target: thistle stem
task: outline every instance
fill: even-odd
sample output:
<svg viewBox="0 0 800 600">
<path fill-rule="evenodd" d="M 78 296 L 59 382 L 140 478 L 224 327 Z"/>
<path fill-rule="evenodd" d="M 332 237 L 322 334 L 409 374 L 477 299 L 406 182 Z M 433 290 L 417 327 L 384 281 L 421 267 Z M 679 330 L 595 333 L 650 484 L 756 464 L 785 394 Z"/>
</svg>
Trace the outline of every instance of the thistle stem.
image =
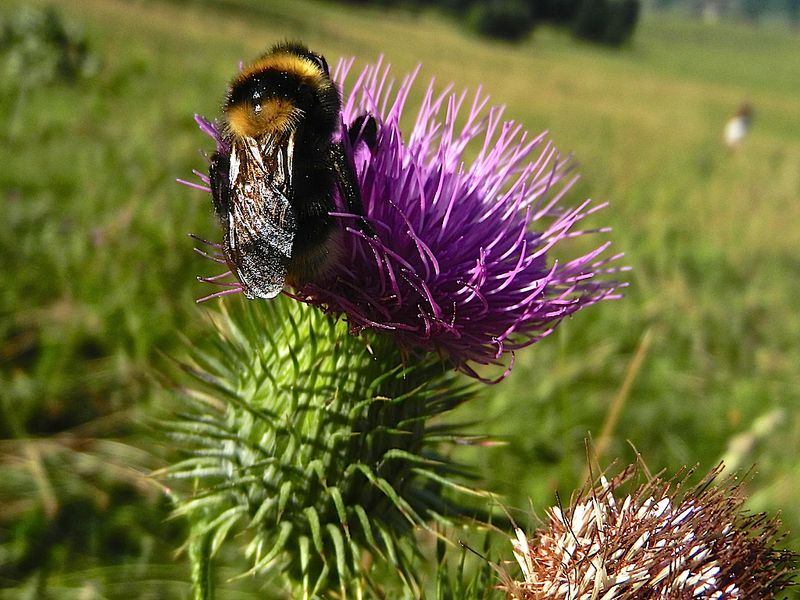
<svg viewBox="0 0 800 600">
<path fill-rule="evenodd" d="M 193 536 L 190 545 L 189 551 L 191 566 L 191 572 L 193 596 L 194 600 L 213 600 L 214 596 L 213 575 L 211 561 L 211 546 L 212 532 L 206 532 L 199 535 Z"/>
</svg>

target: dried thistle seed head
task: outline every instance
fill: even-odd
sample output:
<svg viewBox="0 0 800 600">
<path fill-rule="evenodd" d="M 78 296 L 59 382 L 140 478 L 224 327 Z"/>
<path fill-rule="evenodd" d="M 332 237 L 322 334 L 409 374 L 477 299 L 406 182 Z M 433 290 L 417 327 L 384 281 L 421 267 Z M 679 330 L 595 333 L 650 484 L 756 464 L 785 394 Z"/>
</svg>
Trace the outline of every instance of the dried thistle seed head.
<svg viewBox="0 0 800 600">
<path fill-rule="evenodd" d="M 269 303 L 232 302 L 220 319 L 219 339 L 194 349 L 192 364 L 185 366 L 195 383 L 184 389 L 188 411 L 169 425 L 174 438 L 191 456 L 168 470 L 172 479 L 193 482 L 184 488 L 173 482 L 178 498 L 177 512 L 189 518 L 194 536 L 210 536 L 212 553 L 237 532 L 245 544 L 252 572 L 279 574 L 294 598 L 361 583 L 364 555 L 383 556 L 410 581 L 406 558 L 414 551 L 412 529 L 452 519 L 460 509 L 454 500 L 467 489 L 455 473 L 460 469 L 436 452 L 442 439 L 459 439 L 458 433 L 445 426 L 429 427 L 430 419 L 448 412 L 470 397 L 474 388 L 458 382 L 455 375 L 432 359 L 404 366 L 394 345 L 381 337 L 368 348 L 366 338 L 350 336 L 345 325 L 304 304 L 281 298 Z"/>
<path fill-rule="evenodd" d="M 524 577 L 518 580 L 506 573 L 504 586 L 510 598 L 517 600 L 598 600 L 707 600 L 766 599 L 787 586 L 794 564 L 794 555 L 776 549 L 780 521 L 760 515 L 747 515 L 741 511 L 744 498 L 740 485 L 730 478 L 715 487 L 711 484 L 718 471 L 712 471 L 698 487 L 684 491 L 685 478 L 671 483 L 656 478 L 640 486 L 631 494 L 620 493 L 620 486 L 632 477 L 634 470 L 630 469 L 611 482 L 603 478 L 595 488 L 579 493 L 566 511 L 558 507 L 549 509 L 547 525 L 528 539 L 519 528 L 512 542 L 515 557 Z"/>
</svg>

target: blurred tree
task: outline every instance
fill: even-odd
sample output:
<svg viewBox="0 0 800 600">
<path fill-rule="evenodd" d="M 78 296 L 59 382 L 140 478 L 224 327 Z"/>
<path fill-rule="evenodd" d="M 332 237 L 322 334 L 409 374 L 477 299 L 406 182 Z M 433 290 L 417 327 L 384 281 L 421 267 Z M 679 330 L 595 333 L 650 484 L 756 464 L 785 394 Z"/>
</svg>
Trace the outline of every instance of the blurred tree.
<svg viewBox="0 0 800 600">
<path fill-rule="evenodd" d="M 581 0 L 532 0 L 531 4 L 534 16 L 538 20 L 548 21 L 558 23 L 570 23 L 575 17 Z"/>
<path fill-rule="evenodd" d="M 785 0 L 785 4 L 786 12 L 789 18 L 790 22 L 794 25 L 800 25 L 800 0 Z"/>
<path fill-rule="evenodd" d="M 532 11 L 530 3 L 523 0 L 491 0 L 486 2 L 477 2 L 473 4 L 468 14 L 468 23 L 470 27 L 479 33 L 486 36 L 514 41 L 522 39 L 532 30 L 534 24 Z"/>
<path fill-rule="evenodd" d="M 605 42 L 611 45 L 620 45 L 629 39 L 633 32 L 638 21 L 640 10 L 640 5 L 639 0 L 619 0 L 611 5 L 606 25 Z"/>
<path fill-rule="evenodd" d="M 573 30 L 576 36 L 582 39 L 614 46 L 621 45 L 629 39 L 633 32 L 638 21 L 640 10 L 640 0 L 581 0 L 573 24 Z"/>
<path fill-rule="evenodd" d="M 582 39 L 598 42 L 604 41 L 609 10 L 606 0 L 581 0 L 573 25 L 573 30 L 576 36 Z"/>
<path fill-rule="evenodd" d="M 473 0 L 439 0 L 434 3 L 443 9 L 452 11 L 460 14 L 464 14 L 469 10 L 473 3 Z"/>
<path fill-rule="evenodd" d="M 748 20 L 753 22 L 758 21 L 768 8 L 767 3 L 763 0 L 742 0 L 741 7 L 744 17 Z"/>
</svg>

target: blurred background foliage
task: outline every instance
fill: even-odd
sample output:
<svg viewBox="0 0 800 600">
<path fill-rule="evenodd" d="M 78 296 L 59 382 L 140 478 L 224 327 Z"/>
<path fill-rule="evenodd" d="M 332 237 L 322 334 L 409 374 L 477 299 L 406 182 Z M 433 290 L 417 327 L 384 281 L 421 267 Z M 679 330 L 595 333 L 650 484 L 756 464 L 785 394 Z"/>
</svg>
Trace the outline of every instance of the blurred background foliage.
<svg viewBox="0 0 800 600">
<path fill-rule="evenodd" d="M 537 24 L 558 25 L 572 32 L 577 38 L 614 46 L 621 45 L 629 39 L 635 29 L 641 6 L 640 0 L 436 0 L 429 2 L 422 0 L 346 0 L 352 4 L 388 6 L 417 10 L 435 8 L 483 36 L 514 41 L 521 39 L 528 35 Z"/>
<path fill-rule="evenodd" d="M 614 243 L 634 268 L 625 299 L 589 309 L 563 324 L 554 336 L 519 355 L 513 375 L 461 411 L 460 420 L 476 420 L 506 446 L 463 451 L 458 460 L 476 463 L 485 486 L 498 492 L 509 506 L 542 510 L 580 485 L 586 472 L 585 436 L 593 436 L 604 462 L 632 459 L 634 446 L 653 472 L 698 463 L 705 472 L 724 457 L 738 468 L 756 464 L 748 508 L 783 513 L 789 547 L 800 550 L 800 369 L 800 260 L 800 39 L 795 30 L 799 6 L 792 0 L 762 2 L 657 0 L 643 5 L 635 34 L 618 51 L 576 40 L 573 29 L 542 18 L 513 45 L 475 35 L 505 6 L 535 10 L 523 2 L 449 3 L 448 8 L 298 1 L 100 0 L 46 3 L 13 1 L 0 8 L 0 191 L 2 195 L 0 317 L 0 598 L 179 598 L 188 594 L 187 556 L 175 552 L 185 534 L 181 521 L 169 520 L 169 492 L 147 475 L 179 452 L 148 426 L 176 406 L 163 382 L 175 370 L 170 360 L 211 333 L 205 308 L 193 304 L 205 291 L 193 276 L 211 274 L 209 264 L 191 252 L 190 231 L 214 240 L 218 235 L 207 196 L 173 184 L 204 164 L 197 148 L 210 149 L 191 118 L 194 112 L 214 117 L 235 67 L 281 38 L 300 38 L 329 57 L 356 56 L 358 66 L 383 54 L 400 76 L 422 62 L 421 78 L 473 89 L 480 85 L 531 131 L 550 130 L 558 147 L 578 158 L 584 179 L 570 195 L 575 202 L 588 196 L 613 202 L 592 224 L 613 226 Z M 723 124 L 744 99 L 756 109 L 752 133 L 735 152 L 722 145 Z M 254 597 L 270 582 L 243 580 L 224 584 L 220 598 Z M 442 599 L 462 585 L 458 580 L 439 587 Z"/>
</svg>

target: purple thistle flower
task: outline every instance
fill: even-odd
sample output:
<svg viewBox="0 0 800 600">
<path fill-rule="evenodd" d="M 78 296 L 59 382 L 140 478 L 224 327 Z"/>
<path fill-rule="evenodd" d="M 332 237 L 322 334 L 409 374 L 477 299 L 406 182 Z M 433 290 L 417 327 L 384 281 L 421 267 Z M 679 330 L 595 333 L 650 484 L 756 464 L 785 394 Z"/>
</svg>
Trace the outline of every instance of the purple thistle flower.
<svg viewBox="0 0 800 600">
<path fill-rule="evenodd" d="M 342 132 L 366 112 L 378 121 L 378 137 L 373 150 L 360 140 L 350 149 L 347 135 L 341 136 L 354 162 L 360 185 L 365 218 L 375 235 L 366 234 L 356 224 L 360 216 L 337 211 L 344 234 L 339 262 L 324 278 L 306 285 L 290 295 L 334 315 L 345 314 L 353 334 L 368 329 L 390 331 L 404 350 L 442 351 L 462 370 L 477 377 L 472 365 L 508 363 L 507 374 L 513 365 L 513 352 L 546 337 L 564 317 L 601 300 L 617 297 L 618 283 L 597 277 L 617 270 L 607 266 L 621 255 L 606 256 L 609 241 L 570 261 L 552 260 L 550 252 L 559 241 L 609 229 L 579 230 L 579 222 L 606 205 L 587 200 L 572 208 L 559 208 L 560 201 L 577 179 L 569 159 L 562 159 L 544 133 L 531 138 L 519 124 L 502 120 L 502 107 L 487 108 L 489 98 L 479 90 L 464 111 L 466 94 L 454 95 L 449 87 L 437 95 L 431 81 L 409 136 L 401 135 L 400 121 L 417 72 L 406 77 L 395 93 L 388 67 L 379 62 L 364 69 L 344 96 Z M 215 125 L 197 116 L 199 128 L 215 139 L 219 153 L 227 150 Z M 342 88 L 353 60 L 339 62 L 333 76 Z M 232 282 L 207 298 L 242 291 L 239 282 Z M 213 251 L 198 251 L 224 264 L 220 246 L 206 241 Z M 208 177 L 195 171 L 205 185 L 184 183 L 207 190 Z M 457 128 L 457 117 L 465 111 L 467 119 Z M 218 284 L 222 276 L 202 280 Z M 465 162 L 467 149 L 476 158 Z"/>
</svg>

